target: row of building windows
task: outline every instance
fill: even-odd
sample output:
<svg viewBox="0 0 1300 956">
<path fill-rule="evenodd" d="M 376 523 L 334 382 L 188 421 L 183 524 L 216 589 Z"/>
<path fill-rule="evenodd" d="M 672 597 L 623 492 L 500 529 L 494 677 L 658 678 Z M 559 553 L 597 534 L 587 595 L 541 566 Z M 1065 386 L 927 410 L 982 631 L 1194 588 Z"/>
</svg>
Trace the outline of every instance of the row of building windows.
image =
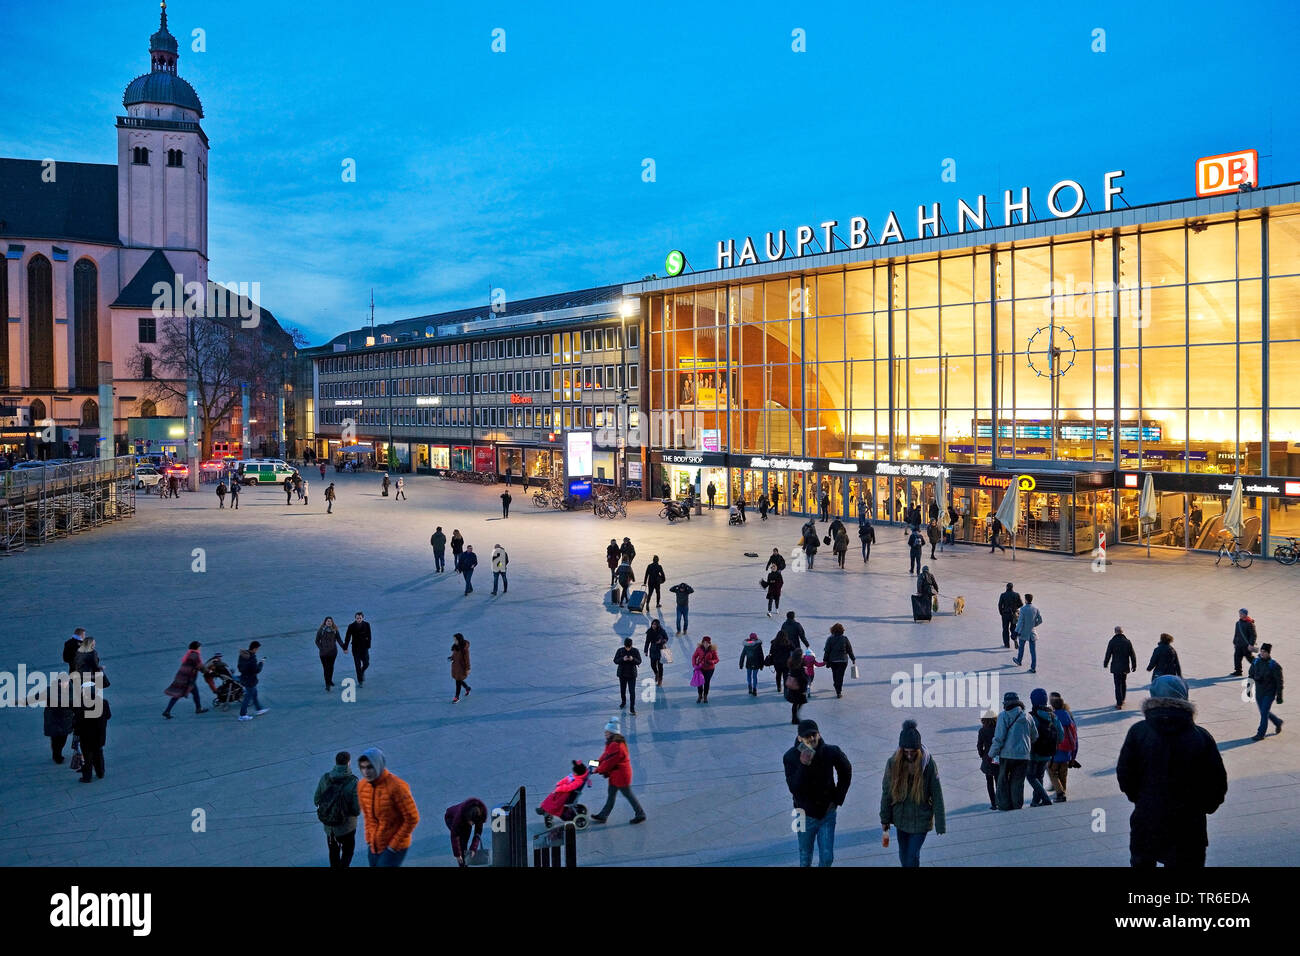
<svg viewBox="0 0 1300 956">
<path fill-rule="evenodd" d="M 27 263 L 27 309 L 28 387 L 54 389 L 55 336 L 53 308 L 53 265 L 44 255 L 34 254 Z M 98 268 L 92 260 L 82 257 L 73 266 L 73 366 L 71 370 L 72 388 L 95 388 L 98 384 Z M 0 338 L 0 386 L 9 386 L 9 337 L 7 331 Z M 0 260 L 0 303 L 9 303 L 8 265 Z"/>
<path fill-rule="evenodd" d="M 146 147 L 137 146 L 132 148 L 132 165 L 150 165 L 150 150 Z M 167 167 L 183 168 L 183 151 L 179 149 L 167 149 Z"/>
<path fill-rule="evenodd" d="M 399 407 L 391 410 L 393 426 L 505 428 L 528 428 L 559 429 L 619 427 L 618 406 L 582 406 L 558 408 L 525 406 L 480 408 L 456 407 Z M 321 411 L 321 425 L 342 425 L 351 421 L 360 426 L 388 426 L 390 410 L 386 408 L 360 409 L 333 408 Z M 636 430 L 640 424 L 640 411 L 634 407 L 628 407 L 628 430 Z"/>
<path fill-rule="evenodd" d="M 621 366 L 607 365 L 568 370 L 532 370 L 476 374 L 472 376 L 437 376 L 390 380 L 376 379 L 347 382 L 327 382 L 320 385 L 321 398 L 385 397 L 391 389 L 392 395 L 437 395 L 526 393 L 551 391 L 555 401 L 571 400 L 574 393 L 588 390 L 635 389 L 639 383 L 639 367 L 635 365 Z"/>
<path fill-rule="evenodd" d="M 321 374 L 336 374 L 366 370 L 520 358 L 550 355 L 554 364 L 575 362 L 582 353 L 623 349 L 619 327 L 607 327 L 547 335 L 533 335 L 450 345 L 379 351 L 344 355 L 322 359 L 320 365 Z M 632 326 L 627 329 L 627 348 L 636 349 L 639 345 L 639 327 Z"/>
</svg>

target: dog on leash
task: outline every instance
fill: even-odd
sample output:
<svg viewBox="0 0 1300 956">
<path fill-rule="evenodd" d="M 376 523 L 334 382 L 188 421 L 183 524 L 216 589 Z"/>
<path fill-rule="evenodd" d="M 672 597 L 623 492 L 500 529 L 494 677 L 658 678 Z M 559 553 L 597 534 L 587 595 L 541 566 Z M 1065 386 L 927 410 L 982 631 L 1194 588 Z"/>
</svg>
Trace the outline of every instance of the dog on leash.
<svg viewBox="0 0 1300 956">
<path fill-rule="evenodd" d="M 964 613 L 965 605 L 965 601 L 964 596 L 957 596 L 954 601 L 954 615 L 961 615 Z"/>
</svg>

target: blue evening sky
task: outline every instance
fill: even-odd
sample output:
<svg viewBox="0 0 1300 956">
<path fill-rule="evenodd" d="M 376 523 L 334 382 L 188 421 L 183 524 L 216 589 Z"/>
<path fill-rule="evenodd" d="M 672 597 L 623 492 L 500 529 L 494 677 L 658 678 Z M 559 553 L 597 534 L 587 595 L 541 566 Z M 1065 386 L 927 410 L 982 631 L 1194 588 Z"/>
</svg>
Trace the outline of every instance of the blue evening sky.
<svg viewBox="0 0 1300 956">
<path fill-rule="evenodd" d="M 1257 147 L 1263 185 L 1300 180 L 1294 57 L 1300 46 L 1300 15 L 1294 2 L 1222 3 L 719 4 L 270 2 L 173 0 L 168 23 L 181 44 L 180 70 L 202 99 L 211 146 L 209 251 L 213 279 L 261 283 L 261 303 L 317 342 L 364 323 L 371 286 L 379 322 L 485 303 L 493 286 L 513 299 L 662 274 L 664 253 L 680 246 L 697 269 L 712 266 L 716 241 L 809 223 L 867 215 L 877 233 L 889 209 L 897 210 L 907 238 L 915 234 L 915 206 L 938 200 L 952 225 L 958 200 L 1028 185 L 1041 218 L 1047 189 L 1060 178 L 1079 179 L 1098 209 L 1104 171 L 1123 168 L 1126 199 L 1133 205 L 1193 196 L 1196 157 Z M 123 88 L 148 68 L 147 40 L 158 24 L 158 5 L 148 0 L 35 4 L 1 0 L 0 58 L 6 74 L 0 156 L 112 163 Z M 342 182 L 343 160 L 356 160 L 356 183 Z M 492 53 L 492 31 L 505 30 L 505 53 Z M 1105 53 L 1091 52 L 1095 28 L 1105 29 Z M 192 52 L 194 28 L 205 30 L 206 52 Z M 940 179 L 947 158 L 956 160 L 956 183 Z M 805 30 L 806 52 L 791 51 L 795 29 Z M 646 158 L 655 160 L 655 182 L 641 179 Z"/>
</svg>

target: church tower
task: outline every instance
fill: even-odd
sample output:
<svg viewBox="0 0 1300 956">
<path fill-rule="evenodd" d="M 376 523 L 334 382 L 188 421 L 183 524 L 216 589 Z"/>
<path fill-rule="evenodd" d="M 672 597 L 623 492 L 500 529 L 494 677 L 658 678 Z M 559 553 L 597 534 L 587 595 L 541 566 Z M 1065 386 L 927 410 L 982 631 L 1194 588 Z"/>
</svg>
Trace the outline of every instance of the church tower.
<svg viewBox="0 0 1300 956">
<path fill-rule="evenodd" d="M 132 80 L 122 98 L 128 115 L 118 117 L 118 230 L 121 243 L 128 248 L 162 249 L 186 279 L 207 280 L 207 186 L 208 140 L 199 122 L 203 117 L 202 105 L 192 86 L 177 74 L 178 42 L 168 29 L 166 4 L 163 0 L 159 30 L 150 37 L 151 71 Z"/>
</svg>

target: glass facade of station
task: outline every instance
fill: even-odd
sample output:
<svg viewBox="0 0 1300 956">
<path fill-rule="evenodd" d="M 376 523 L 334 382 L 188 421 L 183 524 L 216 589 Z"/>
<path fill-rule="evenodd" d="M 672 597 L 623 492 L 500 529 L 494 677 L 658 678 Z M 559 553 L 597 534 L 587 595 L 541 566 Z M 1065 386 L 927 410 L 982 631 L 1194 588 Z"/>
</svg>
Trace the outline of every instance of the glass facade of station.
<svg viewBox="0 0 1300 956">
<path fill-rule="evenodd" d="M 729 281 L 729 269 L 634 286 L 645 316 L 651 448 L 699 451 L 721 494 L 754 502 L 761 491 L 779 491 L 783 513 L 815 514 L 824 492 L 834 513 L 895 521 L 912 501 L 929 510 L 934 480 L 877 474 L 872 462 L 937 463 L 946 469 L 945 505 L 965 508 L 957 535 L 975 543 L 988 534 L 983 518 L 1002 500 L 997 475 L 1035 470 L 1093 475 L 1071 489 L 1026 494 L 1025 544 L 1072 552 L 1091 549 L 1098 529 L 1124 540 L 1138 539 L 1137 495 L 1122 476 L 1155 472 L 1160 512 L 1152 543 L 1175 547 L 1217 547 L 1227 493 L 1215 476 L 1300 476 L 1300 205 L 1282 204 L 1128 225 L 1081 233 L 1078 219 L 1042 224 L 1059 233 L 912 254 L 916 241 L 860 251 L 861 261 L 814 269 L 821 256 L 775 263 L 761 275 Z M 1300 530 L 1300 497 L 1288 497 L 1280 480 L 1247 497 L 1245 544 L 1256 551 Z M 746 457 L 798 459 L 797 468 L 746 468 Z M 682 465 L 662 465 L 658 475 L 678 494 Z"/>
</svg>

